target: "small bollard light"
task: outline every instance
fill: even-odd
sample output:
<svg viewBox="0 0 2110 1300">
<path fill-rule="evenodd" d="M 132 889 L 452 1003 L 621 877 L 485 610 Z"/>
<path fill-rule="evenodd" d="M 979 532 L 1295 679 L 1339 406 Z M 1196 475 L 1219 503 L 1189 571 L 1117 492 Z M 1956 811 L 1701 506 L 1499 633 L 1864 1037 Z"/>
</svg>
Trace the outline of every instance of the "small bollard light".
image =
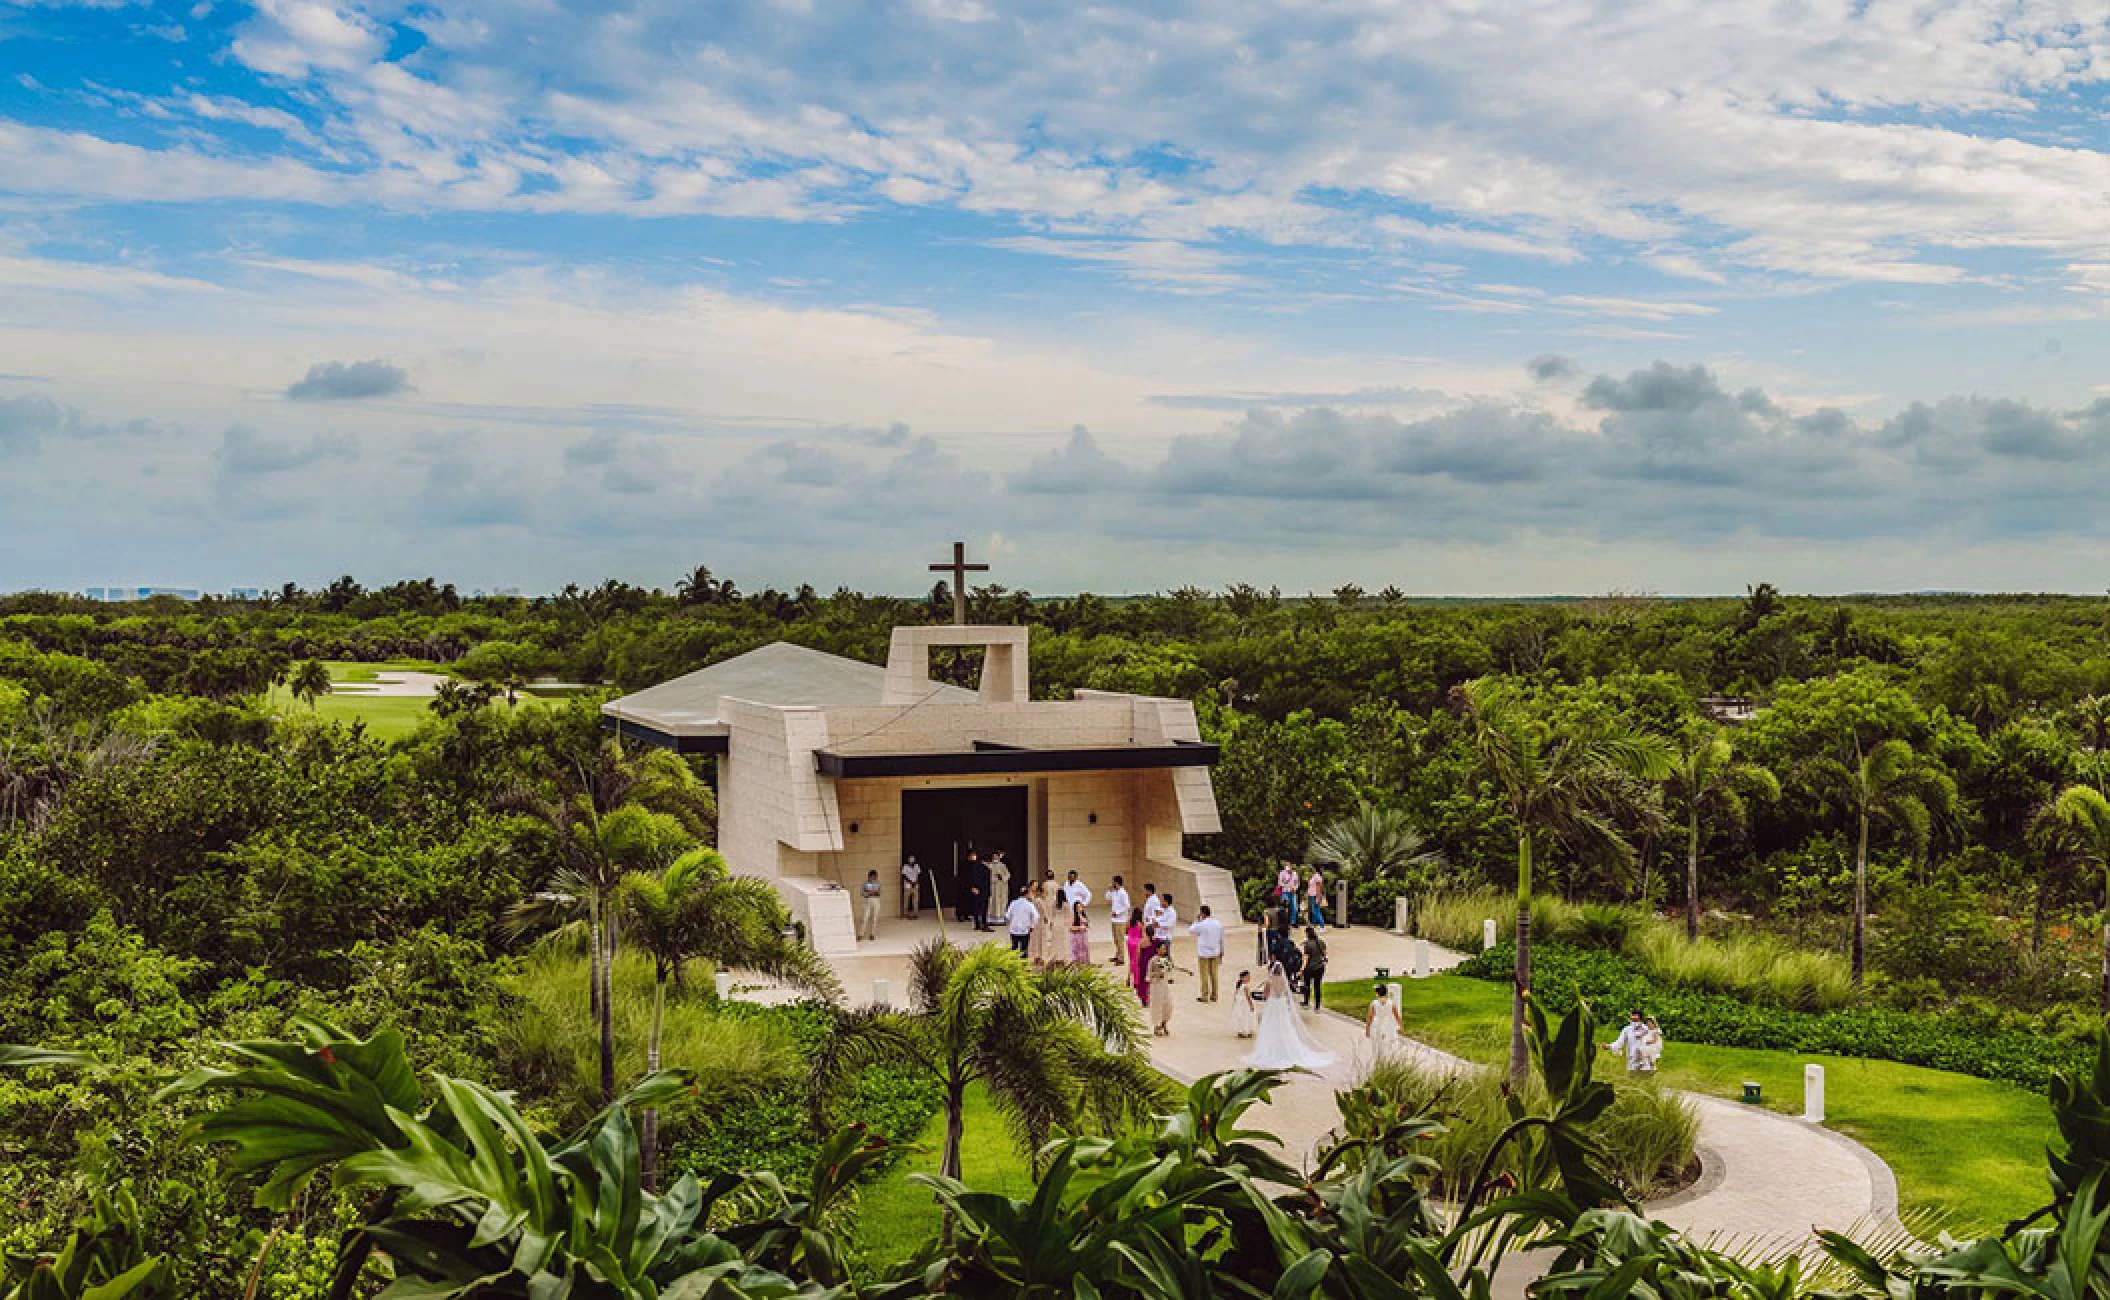
<svg viewBox="0 0 2110 1300">
<path fill-rule="evenodd" d="M 1742 1102 L 1749 1104 L 1763 1104 L 1762 1091 L 1762 1086 L 1760 1082 L 1747 1080 L 1742 1083 Z"/>
<path fill-rule="evenodd" d="M 1483 951 L 1491 949 L 1497 945 L 1498 935 L 1497 924 L 1495 920 L 1490 918 L 1483 921 Z"/>
<path fill-rule="evenodd" d="M 1391 978 L 1388 966 L 1377 966 L 1375 969 L 1374 980 L 1378 983 L 1384 983 L 1389 982 Z"/>
<path fill-rule="evenodd" d="M 1825 1082 L 1824 1067 L 1811 1062 L 1805 1066 L 1805 1103 L 1804 1120 L 1814 1123 L 1822 1123 L 1825 1118 Z"/>
<path fill-rule="evenodd" d="M 888 980 L 883 979 L 874 979 L 872 987 L 872 1004 L 876 1006 L 886 1006 L 890 1004 L 890 992 Z"/>
<path fill-rule="evenodd" d="M 1415 979 L 1426 978 L 1430 971 L 1430 942 L 1426 939 L 1416 939 L 1413 973 Z"/>
<path fill-rule="evenodd" d="M 730 973 L 722 969 L 714 973 L 714 990 L 717 998 L 722 1001 L 730 998 L 732 986 L 732 977 Z"/>
<path fill-rule="evenodd" d="M 1393 931 L 1404 936 L 1408 930 L 1409 905 L 1406 896 L 1395 896 L 1395 910 Z"/>
</svg>

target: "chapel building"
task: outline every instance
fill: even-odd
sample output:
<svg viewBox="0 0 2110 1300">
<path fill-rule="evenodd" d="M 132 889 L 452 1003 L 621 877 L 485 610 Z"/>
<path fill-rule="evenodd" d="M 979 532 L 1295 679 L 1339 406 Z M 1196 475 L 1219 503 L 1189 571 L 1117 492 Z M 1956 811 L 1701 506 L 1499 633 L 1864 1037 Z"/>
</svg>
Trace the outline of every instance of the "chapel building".
<svg viewBox="0 0 2110 1300">
<path fill-rule="evenodd" d="M 1076 871 L 1102 901 L 1113 875 L 1122 875 L 1138 900 L 1145 880 L 1174 895 L 1186 921 L 1205 903 L 1228 926 L 1238 921 L 1237 893 L 1229 871 L 1185 857 L 1183 837 L 1221 830 L 1210 774 L 1219 750 L 1201 740 L 1191 701 L 1084 689 L 1065 700 L 1031 700 L 1027 627 L 942 625 L 894 628 L 885 668 L 780 641 L 603 705 L 604 726 L 631 740 L 716 756 L 720 850 L 737 872 L 769 879 L 822 954 L 847 955 L 856 950 L 852 903 L 869 870 L 880 873 L 886 917 L 897 915 L 903 856 L 913 853 L 926 869 L 922 905 L 950 913 L 967 853 L 1005 850 L 1015 894 L 1030 879 Z M 978 647 L 984 652 L 978 691 L 930 680 L 932 647 Z M 1103 925 L 1104 901 L 1094 906 L 1094 922 Z"/>
</svg>

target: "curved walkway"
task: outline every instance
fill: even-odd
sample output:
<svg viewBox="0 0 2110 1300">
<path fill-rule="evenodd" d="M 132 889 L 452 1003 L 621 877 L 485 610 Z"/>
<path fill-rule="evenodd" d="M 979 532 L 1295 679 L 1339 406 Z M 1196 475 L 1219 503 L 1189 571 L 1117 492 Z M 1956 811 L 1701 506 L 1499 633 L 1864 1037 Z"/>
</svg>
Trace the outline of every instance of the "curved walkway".
<svg viewBox="0 0 2110 1300">
<path fill-rule="evenodd" d="M 1891 1171 L 1872 1151 L 1843 1135 L 1783 1114 L 1699 1094 L 1683 1093 L 1698 1114 L 1701 1177 L 1691 1188 L 1645 1206 L 1647 1212 L 1700 1241 L 1735 1247 L 1745 1254 L 1811 1254 L 1817 1229 L 1897 1228 L 1897 1187 Z M 1291 1077 L 1252 1118 L 1255 1125 L 1278 1135 L 1291 1162 L 1307 1163 L 1339 1122 L 1333 1094 L 1357 1082 L 1366 1063 L 1360 1024 L 1347 1016 L 1331 1012 L 1306 1016 L 1307 1032 L 1338 1060 L 1318 1074 Z M 1250 1046 L 1229 1028 L 1229 1003 L 1197 1004 L 1191 941 L 1183 933 L 1175 947 L 1178 975 L 1170 1037 L 1150 1040 L 1153 1063 L 1166 1074 L 1183 1082 L 1237 1066 Z M 1411 969 L 1414 944 L 1379 928 L 1328 929 L 1331 974 L 1338 979 L 1367 978 L 1381 965 L 1398 975 Z M 899 999 L 908 946 L 886 943 L 888 926 L 883 922 L 881 940 L 864 954 L 834 961 L 846 984 L 862 993 L 873 979 L 892 980 L 891 998 Z M 1222 982 L 1226 996 L 1254 941 L 1250 926 L 1229 936 Z M 1450 1070 L 1475 1068 L 1462 1059 L 1409 1038 L 1405 1049 L 1431 1065 Z M 1431 948 L 1430 966 L 1439 972 L 1463 961 L 1463 955 Z M 1511 1277 L 1497 1292 L 1506 1296 L 1519 1280 Z M 955 940 L 989 939 L 969 933 Z"/>
<path fill-rule="evenodd" d="M 1691 1188 L 1646 1206 L 1647 1212 L 1697 1240 L 1766 1253 L 1801 1253 L 1814 1249 L 1814 1231 L 1896 1225 L 1897 1201 L 1895 1177 L 1875 1153 L 1843 1135 L 1786 1115 L 1698 1094 L 1682 1093 L 1698 1114 L 1702 1177 Z M 1292 1078 L 1252 1120 L 1282 1138 L 1288 1158 L 1310 1160 L 1339 1121 L 1333 1093 L 1357 1082 L 1367 1063 L 1360 1023 L 1337 1013 L 1306 1015 L 1306 1033 L 1338 1059 L 1318 1075 Z M 1153 1064 L 1182 1082 L 1237 1065 L 1249 1045 L 1230 1032 L 1228 1003 L 1196 1004 L 1192 978 L 1175 985 L 1177 1003 L 1169 1037 L 1152 1041 Z M 1384 931 L 1361 928 L 1328 932 L 1332 974 L 1344 979 L 1368 977 L 1379 963 L 1401 970 L 1408 945 Z M 1409 1038 L 1406 1049 L 1430 1065 L 1453 1071 L 1474 1068 L 1462 1059 Z M 1456 953 L 1432 953 L 1432 967 L 1443 970 L 1464 959 Z"/>
</svg>

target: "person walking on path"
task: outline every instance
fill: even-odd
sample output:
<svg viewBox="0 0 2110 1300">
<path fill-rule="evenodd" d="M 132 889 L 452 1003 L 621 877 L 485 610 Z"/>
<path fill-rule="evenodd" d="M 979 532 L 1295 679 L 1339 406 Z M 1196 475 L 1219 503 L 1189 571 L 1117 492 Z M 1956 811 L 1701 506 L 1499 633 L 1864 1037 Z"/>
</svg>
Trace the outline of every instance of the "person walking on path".
<svg viewBox="0 0 2110 1300">
<path fill-rule="evenodd" d="M 920 900 L 920 885 L 923 869 L 913 854 L 907 856 L 901 867 L 902 890 L 900 911 L 902 919 L 917 919 Z"/>
<path fill-rule="evenodd" d="M 1122 960 L 1122 950 L 1131 911 L 1131 901 L 1122 876 L 1117 875 L 1112 878 L 1111 887 L 1107 896 L 1112 947 L 1111 964 L 1120 965 Z"/>
<path fill-rule="evenodd" d="M 1302 993 L 1304 1004 L 1313 1010 L 1322 1009 L 1323 982 L 1327 963 L 1327 947 L 1325 941 L 1319 937 L 1314 926 L 1306 926 L 1303 948 L 1302 979 Z"/>
<path fill-rule="evenodd" d="M 1660 1031 L 1657 1031 L 1656 1047 L 1652 1054 L 1648 1041 L 1649 1027 L 1642 1013 L 1638 1009 L 1629 1012 L 1629 1020 L 1612 1043 L 1604 1044 L 1604 1050 L 1623 1055 L 1630 1075 L 1654 1072 L 1657 1059 L 1660 1055 Z"/>
<path fill-rule="evenodd" d="M 1006 911 L 1007 929 L 1013 951 L 1023 957 L 1028 957 L 1033 935 L 1041 922 L 1041 911 L 1029 897 L 1022 895 L 1012 900 Z"/>
<path fill-rule="evenodd" d="M 1197 918 L 1189 927 L 1189 933 L 1194 938 L 1198 972 L 1198 990 L 1197 1001 L 1214 1003 L 1218 1000 L 1218 978 L 1224 950 L 1223 925 L 1213 917 L 1209 906 L 1201 905 Z"/>
<path fill-rule="evenodd" d="M 1090 922 L 1084 902 L 1073 902 L 1071 906 L 1071 924 L 1069 928 L 1069 960 L 1076 965 L 1090 964 Z"/>
<path fill-rule="evenodd" d="M 858 938 L 862 940 L 875 940 L 883 889 L 876 869 L 869 871 L 860 889 L 862 897 Z"/>
<path fill-rule="evenodd" d="M 1174 998 L 1169 991 L 1173 981 L 1173 964 L 1168 950 L 1160 949 L 1149 964 L 1147 982 L 1148 996 L 1145 1003 L 1150 1007 L 1153 1035 L 1161 1037 L 1168 1036 Z"/>
<path fill-rule="evenodd" d="M 1238 975 L 1232 994 L 1231 1026 L 1235 1036 L 1242 1039 L 1253 1037 L 1258 1021 L 1258 1007 L 1249 970 L 1242 970 Z"/>
<path fill-rule="evenodd" d="M 1373 1059 L 1381 1059 L 1388 1052 L 1397 1048 L 1404 1036 L 1399 1003 L 1390 997 L 1389 986 L 1378 983 L 1373 990 L 1373 998 L 1366 1013 L 1365 1035 L 1372 1048 Z"/>
<path fill-rule="evenodd" d="M 1325 926 L 1325 919 L 1323 909 L 1325 879 L 1319 867 L 1314 864 L 1306 880 L 1306 889 L 1308 900 L 1308 917 L 1314 926 L 1322 930 Z"/>
</svg>

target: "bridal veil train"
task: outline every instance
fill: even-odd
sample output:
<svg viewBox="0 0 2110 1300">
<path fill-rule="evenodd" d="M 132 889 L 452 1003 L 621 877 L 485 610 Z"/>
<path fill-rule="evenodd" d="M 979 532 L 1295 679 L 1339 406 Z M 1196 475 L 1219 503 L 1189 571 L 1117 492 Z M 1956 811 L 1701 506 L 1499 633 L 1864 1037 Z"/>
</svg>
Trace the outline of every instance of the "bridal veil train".
<svg viewBox="0 0 2110 1300">
<path fill-rule="evenodd" d="M 1335 1056 L 1313 1044 L 1304 1034 L 1293 996 L 1281 964 L 1277 962 L 1271 966 L 1265 987 L 1266 995 L 1252 1049 L 1242 1063 L 1251 1068 L 1282 1069 L 1301 1067 L 1321 1069 L 1334 1064 Z"/>
</svg>

